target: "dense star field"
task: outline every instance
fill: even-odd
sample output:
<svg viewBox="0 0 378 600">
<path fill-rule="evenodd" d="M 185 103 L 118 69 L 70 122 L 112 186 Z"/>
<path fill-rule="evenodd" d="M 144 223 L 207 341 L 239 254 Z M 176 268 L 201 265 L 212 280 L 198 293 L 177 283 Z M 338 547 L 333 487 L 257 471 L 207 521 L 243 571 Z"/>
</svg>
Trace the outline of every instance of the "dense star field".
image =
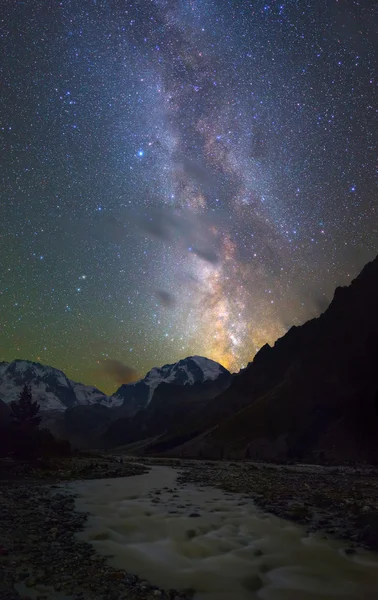
<svg viewBox="0 0 378 600">
<path fill-rule="evenodd" d="M 0 359 L 28 358 L 61 368 L 71 377 L 110 391 L 127 376 L 117 360 L 143 375 L 148 369 L 194 354 L 206 355 L 234 371 L 245 365 L 265 342 L 272 342 L 294 324 L 299 324 L 325 310 L 335 286 L 347 284 L 378 251 L 373 93 L 374 2 L 320 1 L 133 0 L 38 2 L 5 2 L 2 13 L 1 179 Z"/>
</svg>

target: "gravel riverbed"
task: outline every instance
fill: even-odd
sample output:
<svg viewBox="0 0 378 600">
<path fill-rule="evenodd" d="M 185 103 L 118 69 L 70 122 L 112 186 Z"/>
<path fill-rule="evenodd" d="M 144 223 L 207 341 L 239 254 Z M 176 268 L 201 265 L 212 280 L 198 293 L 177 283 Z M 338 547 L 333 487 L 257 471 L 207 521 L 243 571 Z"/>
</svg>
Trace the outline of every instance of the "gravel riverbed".
<svg viewBox="0 0 378 600">
<path fill-rule="evenodd" d="M 308 531 L 323 531 L 325 536 L 346 539 L 345 552 L 352 554 L 358 546 L 378 551 L 378 472 L 376 468 L 324 467 L 309 465 L 274 465 L 259 463 L 219 461 L 191 461 L 175 459 L 147 459 L 106 457 L 76 457 L 57 462 L 52 469 L 44 468 L 22 472 L 10 468 L 3 470 L 0 482 L 0 599 L 5 600 L 25 599 L 44 600 L 179 600 L 190 598 L 190 593 L 161 589 L 124 570 L 115 569 L 108 565 L 106 556 L 98 556 L 91 545 L 78 539 L 75 534 L 84 528 L 88 514 L 75 512 L 75 495 L 59 484 L 69 481 L 123 477 L 142 474 L 149 470 L 149 465 L 164 464 L 179 469 L 178 483 L 217 487 L 229 492 L 242 493 L 266 511 L 304 525 Z"/>
<path fill-rule="evenodd" d="M 181 600 L 189 596 L 174 590 L 162 590 L 123 570 L 116 570 L 106 564 L 106 557 L 97 556 L 91 544 L 77 540 L 75 533 L 83 529 L 87 518 L 86 514 L 75 512 L 75 496 L 61 488 L 59 483 L 69 480 L 120 477 L 142 474 L 148 469 L 137 464 L 127 463 L 122 464 L 110 459 L 76 459 L 65 462 L 51 472 L 41 471 L 29 472 L 26 479 L 13 478 L 0 480 L 0 600 L 30 599 L 41 600 Z"/>
<path fill-rule="evenodd" d="M 378 552 L 378 469 L 368 467 L 326 467 L 315 465 L 273 465 L 261 463 L 218 461 L 220 462 L 185 462 L 178 482 L 215 486 L 229 492 L 242 493 L 253 499 L 258 506 L 268 512 L 304 525 L 309 532 L 322 531 L 328 537 L 348 540 L 347 551 L 352 553 L 358 545 Z"/>
</svg>

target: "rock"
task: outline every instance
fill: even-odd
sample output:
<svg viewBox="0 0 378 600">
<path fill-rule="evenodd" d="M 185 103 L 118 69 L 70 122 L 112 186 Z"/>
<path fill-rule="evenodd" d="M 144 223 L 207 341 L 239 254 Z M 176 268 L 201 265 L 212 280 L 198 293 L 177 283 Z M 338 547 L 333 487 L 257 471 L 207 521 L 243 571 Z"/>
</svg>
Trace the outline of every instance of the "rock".
<svg viewBox="0 0 378 600">
<path fill-rule="evenodd" d="M 309 517 L 309 508 L 303 504 L 297 504 L 292 506 L 289 510 L 290 518 L 296 521 L 300 521 Z"/>
<path fill-rule="evenodd" d="M 189 516 L 191 518 L 196 518 L 200 517 L 200 514 L 196 512 L 192 512 L 194 513 L 190 513 Z"/>
<path fill-rule="evenodd" d="M 360 516 L 357 518 L 356 523 L 362 530 L 360 535 L 359 540 L 372 550 L 377 551 L 378 549 L 378 512 L 371 512 Z"/>
<path fill-rule="evenodd" d="M 112 577 L 115 579 L 122 579 L 122 581 L 125 577 L 125 573 L 120 571 L 116 571 L 112 573 Z"/>
</svg>

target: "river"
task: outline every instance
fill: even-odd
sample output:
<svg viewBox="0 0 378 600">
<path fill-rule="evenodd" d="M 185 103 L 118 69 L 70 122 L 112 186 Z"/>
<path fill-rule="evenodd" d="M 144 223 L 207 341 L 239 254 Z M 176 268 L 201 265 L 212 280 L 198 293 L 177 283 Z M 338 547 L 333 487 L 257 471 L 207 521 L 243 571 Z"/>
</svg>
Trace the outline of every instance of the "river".
<svg viewBox="0 0 378 600">
<path fill-rule="evenodd" d="M 76 504 L 78 510 L 90 512 L 86 527 L 79 537 L 93 544 L 98 552 L 107 556 L 111 565 L 137 575 L 162 588 L 195 589 L 194 600 L 324 600 L 337 599 L 376 600 L 378 596 L 378 556 L 362 550 L 350 555 L 345 554 L 341 543 L 323 539 L 320 534 L 308 536 L 302 527 L 263 512 L 245 495 L 228 493 L 213 487 L 200 488 L 189 484 L 176 484 L 177 470 L 164 466 L 153 466 L 148 474 L 125 478 L 76 482 L 69 485 L 78 496 Z"/>
</svg>

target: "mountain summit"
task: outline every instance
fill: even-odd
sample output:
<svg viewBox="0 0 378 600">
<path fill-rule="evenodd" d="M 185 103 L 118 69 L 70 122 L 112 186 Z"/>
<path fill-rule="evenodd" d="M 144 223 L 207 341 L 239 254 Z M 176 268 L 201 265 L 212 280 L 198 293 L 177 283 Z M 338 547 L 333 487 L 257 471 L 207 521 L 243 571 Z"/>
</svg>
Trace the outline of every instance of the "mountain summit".
<svg viewBox="0 0 378 600">
<path fill-rule="evenodd" d="M 183 359 L 178 362 L 151 369 L 144 378 L 133 384 L 124 384 L 110 397 L 94 387 L 85 385 L 71 380 L 60 370 L 53 367 L 30 361 L 17 359 L 11 362 L 0 362 L 0 399 L 7 403 L 18 398 L 21 390 L 25 384 L 30 385 L 34 395 L 40 404 L 42 410 L 57 410 L 64 411 L 68 408 L 86 405 L 101 404 L 109 408 L 122 407 L 122 414 L 134 414 L 139 410 L 146 407 L 150 404 L 155 390 L 162 384 L 171 384 L 175 386 L 189 386 L 218 380 L 228 382 L 232 376 L 223 366 L 212 360 L 198 356 L 194 356 Z"/>
<path fill-rule="evenodd" d="M 42 410 L 58 410 L 63 411 L 68 407 L 106 402 L 107 396 L 96 388 L 72 381 L 61 371 L 50 366 L 26 360 L 17 360 L 10 362 L 0 362 L 0 399 L 7 403 L 17 399 L 25 383 L 31 386 L 33 395 L 40 405 Z"/>
<path fill-rule="evenodd" d="M 220 378 L 228 381 L 231 376 L 228 370 L 218 363 L 210 359 L 199 356 L 190 356 L 173 364 L 169 364 L 151 369 L 144 378 L 134 383 L 122 385 L 111 398 L 111 402 L 113 406 L 121 404 L 124 411 L 131 416 L 140 410 L 146 408 L 150 403 L 153 397 L 155 391 L 162 383 L 171 384 L 175 386 L 190 386 L 216 380 Z"/>
</svg>

